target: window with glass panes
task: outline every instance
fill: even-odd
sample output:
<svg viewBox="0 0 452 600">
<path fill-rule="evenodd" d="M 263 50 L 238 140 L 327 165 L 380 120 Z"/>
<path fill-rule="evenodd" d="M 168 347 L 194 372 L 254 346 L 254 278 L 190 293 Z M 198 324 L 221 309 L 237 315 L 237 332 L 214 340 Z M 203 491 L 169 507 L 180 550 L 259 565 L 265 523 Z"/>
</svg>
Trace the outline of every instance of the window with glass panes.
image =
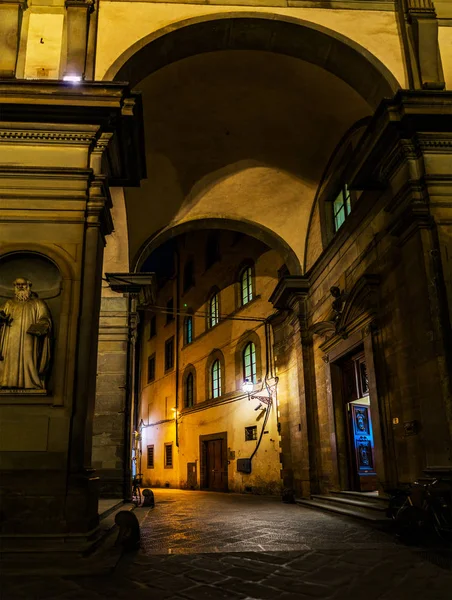
<svg viewBox="0 0 452 600">
<path fill-rule="evenodd" d="M 333 208 L 334 230 L 336 233 L 345 221 L 346 217 L 350 214 L 351 208 L 351 204 L 350 191 L 346 185 L 344 185 L 337 196 L 333 203 Z"/>
<path fill-rule="evenodd" d="M 211 378 L 212 398 L 218 398 L 221 394 L 221 367 L 220 360 L 216 359 L 213 363 L 211 369 Z"/>
<path fill-rule="evenodd" d="M 210 299 L 209 304 L 209 320 L 208 324 L 210 328 L 215 326 L 219 321 L 219 305 L 218 294 L 214 294 Z"/>
<path fill-rule="evenodd" d="M 242 272 L 240 280 L 241 288 L 241 301 L 242 305 L 244 305 L 251 301 L 253 297 L 252 272 L 251 267 L 247 266 Z"/>
<path fill-rule="evenodd" d="M 256 354 L 255 345 L 253 342 L 249 342 L 245 347 L 243 351 L 243 368 L 244 380 L 247 380 L 255 384 L 257 379 L 256 374 Z"/>
<path fill-rule="evenodd" d="M 189 344 L 192 343 L 193 339 L 193 318 L 190 316 L 185 318 L 185 344 Z"/>
<path fill-rule="evenodd" d="M 192 407 L 194 404 L 194 378 L 193 373 L 189 373 L 187 376 L 185 386 L 185 400 L 184 404 L 186 408 Z"/>
<path fill-rule="evenodd" d="M 172 443 L 166 443 L 164 446 L 165 451 L 164 456 L 165 462 L 164 464 L 165 468 L 172 468 L 173 466 L 173 448 Z"/>
</svg>

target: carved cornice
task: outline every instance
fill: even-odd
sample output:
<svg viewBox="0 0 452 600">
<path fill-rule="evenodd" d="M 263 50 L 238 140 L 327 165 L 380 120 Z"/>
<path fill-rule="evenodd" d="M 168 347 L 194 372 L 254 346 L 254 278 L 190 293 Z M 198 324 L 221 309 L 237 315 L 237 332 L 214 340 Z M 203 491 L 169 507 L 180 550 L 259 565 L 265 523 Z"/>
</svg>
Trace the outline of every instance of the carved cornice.
<svg viewBox="0 0 452 600">
<path fill-rule="evenodd" d="M 0 7 L 3 5 L 19 5 L 19 6 L 24 12 L 28 7 L 27 0 L 0 0 Z"/>
<path fill-rule="evenodd" d="M 434 5 L 432 0 L 407 0 L 407 11 L 409 15 L 425 17 L 426 16 L 436 18 L 436 13 Z"/>
<path fill-rule="evenodd" d="M 425 149 L 444 149 L 449 152 L 448 136 L 452 134 L 452 93 L 447 91 L 412 91 L 400 90 L 392 100 L 383 100 L 375 113 L 350 162 L 350 187 L 357 189 L 373 189 L 387 182 L 402 163 L 420 157 Z"/>
<path fill-rule="evenodd" d="M 35 144 L 40 143 L 72 145 L 81 145 L 85 146 L 90 145 L 95 138 L 95 132 L 91 133 L 83 132 L 68 132 L 48 130 L 28 130 L 10 129 L 2 128 L 0 131 L 0 142 L 5 143 L 26 143 Z"/>
<path fill-rule="evenodd" d="M 108 162 L 109 184 L 117 186 L 139 185 L 140 180 L 146 176 L 141 98 L 139 94 L 131 91 L 126 84 L 114 82 L 88 82 L 75 86 L 66 82 L 23 80 L 0 80 L 0 130 L 4 133 L 1 141 L 5 143 L 56 144 L 89 145 L 102 133 L 114 133 L 114 139 L 105 154 Z"/>
<path fill-rule="evenodd" d="M 282 309 L 291 309 L 294 301 L 301 299 L 309 293 L 309 281 L 306 277 L 300 276 L 287 276 L 279 281 L 276 287 L 269 298 L 269 302 L 271 302 L 275 308 Z"/>
</svg>

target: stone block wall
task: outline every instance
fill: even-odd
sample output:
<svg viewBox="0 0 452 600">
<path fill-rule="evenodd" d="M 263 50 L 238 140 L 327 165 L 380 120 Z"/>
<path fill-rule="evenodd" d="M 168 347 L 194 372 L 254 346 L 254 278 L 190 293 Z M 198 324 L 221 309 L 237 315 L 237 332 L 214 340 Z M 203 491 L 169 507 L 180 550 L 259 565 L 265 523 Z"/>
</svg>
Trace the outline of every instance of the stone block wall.
<svg viewBox="0 0 452 600">
<path fill-rule="evenodd" d="M 127 387 L 128 383 L 127 374 L 129 334 L 128 299 L 121 297 L 103 297 L 101 304 L 97 372 L 97 380 L 93 440 L 93 465 L 100 479 L 100 492 L 103 497 L 124 498 L 125 474 L 130 459 L 127 454 L 129 450 L 126 440 L 131 433 L 126 416 L 131 413 L 127 403 L 128 398 Z"/>
</svg>

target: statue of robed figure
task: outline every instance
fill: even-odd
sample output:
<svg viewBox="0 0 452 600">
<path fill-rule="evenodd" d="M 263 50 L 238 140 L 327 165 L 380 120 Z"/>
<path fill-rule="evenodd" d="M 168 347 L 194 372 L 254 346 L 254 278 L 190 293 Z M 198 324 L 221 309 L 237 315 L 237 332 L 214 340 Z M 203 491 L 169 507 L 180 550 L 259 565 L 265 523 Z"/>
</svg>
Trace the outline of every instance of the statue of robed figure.
<svg viewBox="0 0 452 600">
<path fill-rule="evenodd" d="M 15 297 L 6 301 L 3 307 L 0 307 L 0 389 L 25 390 L 45 390 L 45 380 L 49 370 L 51 355 L 51 339 L 52 321 L 50 312 L 46 302 L 38 298 L 37 294 L 31 291 L 32 283 L 24 278 L 17 278 L 14 282 Z"/>
</svg>

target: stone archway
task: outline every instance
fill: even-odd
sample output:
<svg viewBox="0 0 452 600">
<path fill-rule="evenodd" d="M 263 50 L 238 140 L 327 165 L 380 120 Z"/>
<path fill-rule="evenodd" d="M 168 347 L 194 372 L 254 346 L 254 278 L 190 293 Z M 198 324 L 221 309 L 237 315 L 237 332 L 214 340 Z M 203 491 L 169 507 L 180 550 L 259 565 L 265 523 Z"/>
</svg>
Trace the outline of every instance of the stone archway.
<svg viewBox="0 0 452 600">
<path fill-rule="evenodd" d="M 376 109 L 382 97 L 392 97 L 400 85 L 386 66 L 363 47 L 342 35 L 318 24 L 281 15 L 236 12 L 198 17 L 182 21 L 144 37 L 129 48 L 113 63 L 104 76 L 104 80 L 128 81 L 133 87 L 144 77 L 173 62 L 201 53 L 224 50 L 258 50 L 286 55 L 305 60 L 323 68 L 345 81 Z"/>
<path fill-rule="evenodd" d="M 281 238 L 277 234 L 270 230 L 250 221 L 244 220 L 240 221 L 225 217 L 221 218 L 208 218 L 186 221 L 173 227 L 168 227 L 154 235 L 148 240 L 144 244 L 132 262 L 132 270 L 138 272 L 146 260 L 152 253 L 155 249 L 170 239 L 189 231 L 195 231 L 203 229 L 210 229 L 214 230 L 225 229 L 245 234 L 260 240 L 278 252 L 284 259 L 289 272 L 293 275 L 301 275 L 301 266 L 297 256 L 291 247 Z"/>
</svg>

